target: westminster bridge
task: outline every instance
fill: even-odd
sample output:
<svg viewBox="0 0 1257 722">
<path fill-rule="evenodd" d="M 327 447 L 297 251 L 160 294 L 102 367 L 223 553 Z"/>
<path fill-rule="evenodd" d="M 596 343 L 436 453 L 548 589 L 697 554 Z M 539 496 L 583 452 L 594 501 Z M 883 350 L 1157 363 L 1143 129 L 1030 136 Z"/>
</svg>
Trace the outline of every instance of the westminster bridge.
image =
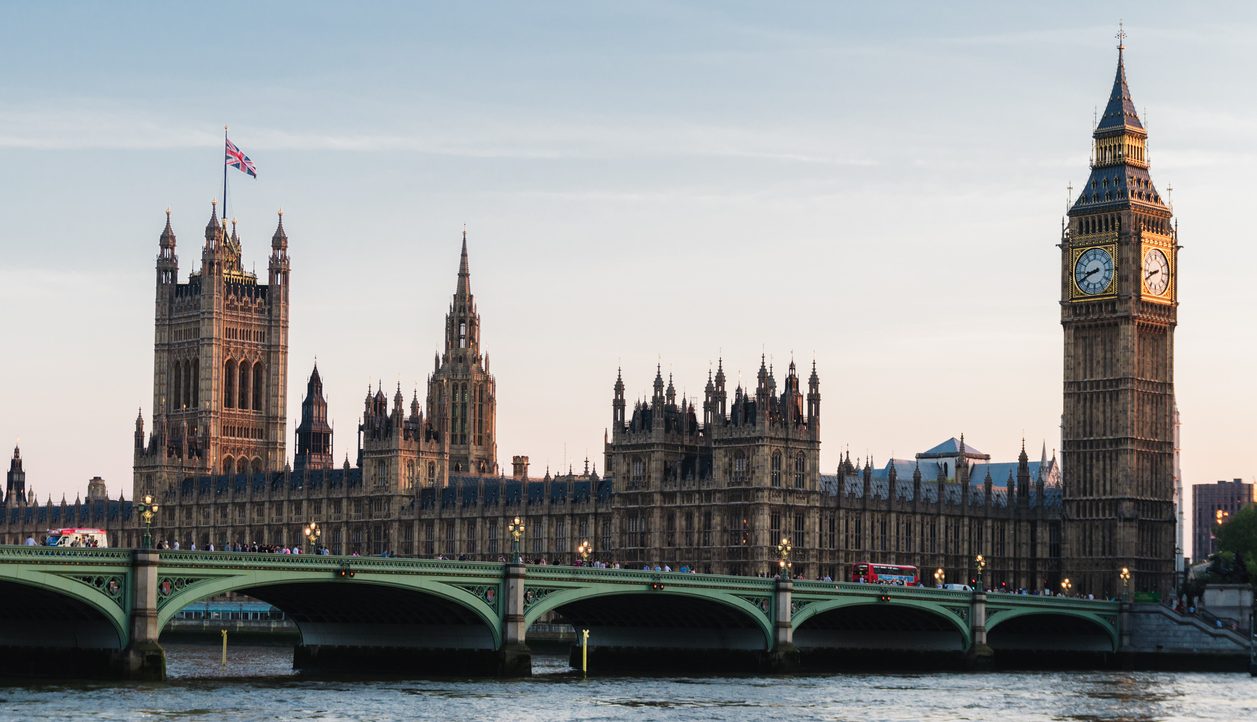
<svg viewBox="0 0 1257 722">
<path fill-rule="evenodd" d="M 1063 655 L 1107 658 L 1122 649 L 1128 606 L 1108 601 L 861 584 L 612 569 L 395 558 L 0 546 L 0 644 L 11 673 L 51 664 L 62 673 L 162 679 L 166 661 L 159 643 L 160 632 L 183 606 L 229 592 L 243 593 L 282 609 L 301 632 L 293 663 L 300 669 L 522 675 L 532 669 L 526 630 L 535 622 L 556 618 L 590 632 L 589 653 L 593 669 L 658 668 L 690 660 L 707 667 L 787 670 L 814 660 L 859 664 L 879 658 L 906 661 L 935 658 L 962 665 L 1001 655 Z"/>
</svg>

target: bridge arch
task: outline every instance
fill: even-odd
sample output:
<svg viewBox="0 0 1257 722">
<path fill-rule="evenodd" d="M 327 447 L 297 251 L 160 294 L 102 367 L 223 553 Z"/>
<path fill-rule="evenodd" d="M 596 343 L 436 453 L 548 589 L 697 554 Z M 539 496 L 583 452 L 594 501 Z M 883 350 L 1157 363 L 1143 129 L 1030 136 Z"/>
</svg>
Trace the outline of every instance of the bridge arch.
<svg viewBox="0 0 1257 722">
<path fill-rule="evenodd" d="M 6 646 L 62 647 L 112 649 L 123 649 L 129 641 L 127 604 L 129 579 L 124 575 L 105 573 L 70 576 L 0 565 L 0 637 Z"/>
<path fill-rule="evenodd" d="M 987 633 L 989 646 L 996 650 L 1047 650 L 1105 652 L 1115 652 L 1119 645 L 1119 635 L 1116 627 L 1097 614 L 1083 610 L 1063 608 L 1011 608 L 988 611 Z"/>
<path fill-rule="evenodd" d="M 649 616 L 655 613 L 665 629 L 667 622 L 687 623 L 701 616 L 711 625 L 726 631 L 720 635 L 723 643 L 739 644 L 748 651 L 768 651 L 773 647 L 773 627 L 767 611 L 750 600 L 731 594 L 671 585 L 661 590 L 631 589 L 622 584 L 594 584 L 552 591 L 525 610 L 525 625 L 530 626 L 548 613 L 555 612 L 575 623 L 603 624 L 632 623 L 631 616 Z M 605 644 L 608 638 L 605 634 L 591 643 Z M 627 613 L 630 606 L 634 613 Z"/>
<path fill-rule="evenodd" d="M 893 602 L 882 602 L 872 598 L 861 596 L 813 602 L 797 610 L 792 618 L 795 645 L 801 649 L 812 647 L 839 647 L 847 645 L 857 647 L 884 648 L 888 640 L 884 636 L 866 640 L 861 627 L 877 626 L 891 633 L 916 634 L 911 645 L 905 640 L 905 647 L 920 648 L 923 635 L 932 638 L 930 651 L 966 651 L 971 645 L 971 631 L 967 622 L 943 606 L 919 600 L 895 598 Z"/>
<path fill-rule="evenodd" d="M 297 625 L 305 644 L 351 644 L 355 646 L 415 646 L 414 632 L 421 629 L 430 636 L 426 641 L 436 647 L 458 646 L 470 649 L 497 650 L 502 642 L 500 614 L 483 599 L 462 588 L 438 580 L 415 575 L 387 574 L 358 571 L 352 579 L 336 578 L 328 569 L 291 572 L 252 571 L 234 575 L 228 574 L 190 582 L 162 602 L 158 612 L 158 628 L 162 630 L 181 609 L 195 602 L 229 592 L 238 592 L 265 601 L 284 611 Z M 333 631 L 333 625 L 356 625 L 357 637 Z M 501 604 L 500 589 L 494 588 L 491 597 Z M 432 620 L 438 624 L 421 624 Z"/>
</svg>

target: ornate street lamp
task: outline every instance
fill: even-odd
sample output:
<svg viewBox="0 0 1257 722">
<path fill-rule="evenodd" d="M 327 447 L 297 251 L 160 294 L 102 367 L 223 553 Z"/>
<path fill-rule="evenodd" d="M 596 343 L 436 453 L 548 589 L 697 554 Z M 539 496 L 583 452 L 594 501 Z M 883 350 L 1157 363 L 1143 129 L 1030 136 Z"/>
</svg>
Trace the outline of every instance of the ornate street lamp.
<svg viewBox="0 0 1257 722">
<path fill-rule="evenodd" d="M 1060 582 L 1061 591 L 1064 596 L 1068 596 L 1072 588 L 1072 583 L 1069 578 L 1065 578 Z"/>
<path fill-rule="evenodd" d="M 792 551 L 792 546 L 789 539 L 783 536 L 777 546 L 777 552 L 779 557 L 780 577 L 786 580 L 790 579 L 792 564 L 790 560 L 790 555 Z"/>
<path fill-rule="evenodd" d="M 145 494 L 137 505 L 137 510 L 145 526 L 145 530 L 143 540 L 143 548 L 148 549 L 153 549 L 151 531 L 151 527 L 153 518 L 159 509 L 159 505 L 151 494 Z"/>
<path fill-rule="evenodd" d="M 582 566 L 587 565 L 589 557 L 592 552 L 592 546 L 588 540 L 583 540 L 578 546 L 577 550 L 582 560 Z"/>
<path fill-rule="evenodd" d="M 1128 567 L 1122 567 L 1119 574 L 1119 577 L 1121 581 L 1123 590 L 1123 600 L 1127 599 L 1129 595 L 1129 590 L 1132 574 Z"/>
<path fill-rule="evenodd" d="M 941 588 L 943 586 L 945 575 L 944 569 L 940 567 L 936 569 L 933 576 L 936 583 L 936 586 Z"/>
<path fill-rule="evenodd" d="M 308 543 L 310 552 L 315 554 L 316 550 L 316 545 L 321 535 L 321 529 L 317 523 L 312 520 L 303 530 L 303 534 Z"/>
<path fill-rule="evenodd" d="M 975 559 L 977 570 L 976 590 L 981 591 L 984 589 L 984 570 L 986 565 L 986 561 L 984 555 L 978 554 Z"/>
<path fill-rule="evenodd" d="M 512 553 L 514 557 L 514 563 L 519 564 L 523 563 L 522 556 L 520 550 L 520 539 L 525 530 L 525 526 L 520 517 L 516 516 L 508 526 L 508 531 L 512 537 Z"/>
</svg>

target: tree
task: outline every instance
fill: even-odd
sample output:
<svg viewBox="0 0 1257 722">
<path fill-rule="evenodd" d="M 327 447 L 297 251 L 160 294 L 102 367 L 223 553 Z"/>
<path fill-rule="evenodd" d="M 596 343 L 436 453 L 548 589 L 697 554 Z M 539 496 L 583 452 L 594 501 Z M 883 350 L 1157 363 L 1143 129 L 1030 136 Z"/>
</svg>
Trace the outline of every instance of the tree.
<svg viewBox="0 0 1257 722">
<path fill-rule="evenodd" d="M 1235 567 L 1233 574 L 1233 581 L 1246 582 L 1257 578 L 1257 505 L 1248 505 L 1230 517 L 1217 531 L 1217 547 L 1220 552 L 1229 552 L 1234 555 Z"/>
</svg>

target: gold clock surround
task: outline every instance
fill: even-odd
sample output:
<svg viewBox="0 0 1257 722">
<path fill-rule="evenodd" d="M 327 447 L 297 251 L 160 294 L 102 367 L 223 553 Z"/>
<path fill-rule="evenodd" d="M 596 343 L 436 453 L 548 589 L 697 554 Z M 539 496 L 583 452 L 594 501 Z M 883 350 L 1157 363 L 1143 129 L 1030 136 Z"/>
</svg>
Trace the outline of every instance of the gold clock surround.
<svg viewBox="0 0 1257 722">
<path fill-rule="evenodd" d="M 1169 239 L 1162 240 L 1155 236 L 1145 236 L 1141 244 L 1139 260 L 1140 266 L 1140 288 L 1142 300 L 1158 303 L 1173 304 L 1177 282 L 1175 263 L 1175 255 L 1173 251 L 1173 242 Z M 1161 252 L 1166 259 L 1169 277 L 1165 290 L 1158 295 L 1148 288 L 1144 272 L 1144 260 L 1149 251 L 1154 249 Z"/>
<path fill-rule="evenodd" d="M 1117 295 L 1119 272 L 1117 245 L 1115 240 L 1103 243 L 1097 243 L 1092 239 L 1086 239 L 1080 244 L 1072 246 L 1069 267 L 1071 302 L 1077 303 L 1111 299 Z M 1109 285 L 1101 293 L 1087 294 L 1078 286 L 1075 269 L 1079 259 L 1086 252 L 1096 248 L 1106 251 L 1112 260 L 1113 264 L 1113 270 Z"/>
</svg>

